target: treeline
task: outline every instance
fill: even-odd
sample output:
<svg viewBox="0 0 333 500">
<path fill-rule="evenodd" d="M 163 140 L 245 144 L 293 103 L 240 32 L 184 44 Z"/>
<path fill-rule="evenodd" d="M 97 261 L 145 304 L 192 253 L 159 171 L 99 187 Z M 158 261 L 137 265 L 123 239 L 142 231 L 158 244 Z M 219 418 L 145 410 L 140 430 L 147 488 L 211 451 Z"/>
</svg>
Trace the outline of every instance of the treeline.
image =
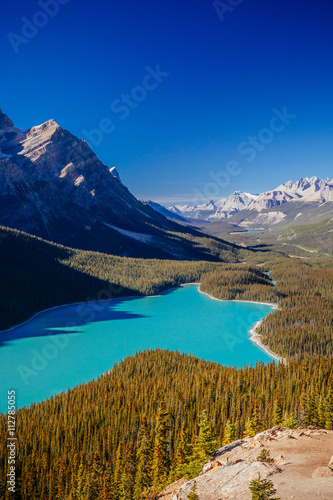
<svg viewBox="0 0 333 500">
<path fill-rule="evenodd" d="M 236 266 L 224 265 L 223 270 L 219 267 L 207 273 L 202 276 L 200 289 L 204 292 L 208 293 L 219 299 L 228 300 L 238 300 L 268 302 L 276 303 L 278 299 L 277 289 L 274 287 L 269 278 L 260 268 L 246 265 L 246 264 Z"/>
<path fill-rule="evenodd" d="M 253 434 L 277 424 L 287 424 L 292 427 L 314 425 L 333 429 L 333 364 L 331 360 L 311 360 L 303 362 L 292 362 L 287 366 L 274 364 L 236 369 L 173 352 L 156 350 L 142 353 L 126 359 L 96 381 L 82 385 L 27 409 L 20 409 L 17 415 L 17 495 L 13 498 L 25 500 L 81 500 L 90 499 L 127 500 L 153 497 L 153 492 L 161 489 L 168 483 L 184 475 L 188 477 L 194 476 L 215 448 L 248 434 Z M 6 442 L 6 417 L 0 416 L 0 499 L 10 498 L 6 492 L 7 455 Z"/>
<path fill-rule="evenodd" d="M 329 259 L 303 261 L 285 258 L 270 260 L 260 252 L 258 259 L 266 259 L 260 266 L 245 264 L 138 259 L 117 257 L 99 253 L 71 249 L 49 243 L 14 230 L 7 230 L 0 242 L 0 280 L 2 291 L 0 295 L 0 329 L 4 329 L 24 321 L 37 312 L 54 306 L 81 301 L 109 299 L 133 295 L 151 295 L 182 283 L 201 282 L 201 289 L 217 298 L 228 300 L 249 300 L 278 303 L 279 310 L 265 317 L 260 330 L 264 343 L 281 356 L 291 359 L 302 359 L 306 357 L 333 356 L 333 261 Z M 270 277 L 276 281 L 275 287 L 263 272 L 270 270 Z"/>
<path fill-rule="evenodd" d="M 217 269 L 223 274 L 225 268 L 230 276 L 230 269 L 238 269 L 239 264 L 224 264 L 210 262 L 124 258 L 94 252 L 69 249 L 17 231 L 7 229 L 0 234 L 0 283 L 2 292 L 0 296 L 0 330 L 8 328 L 24 321 L 37 312 L 54 306 L 83 301 L 108 299 L 134 295 L 152 295 L 179 284 L 200 281 L 205 274 Z M 241 266 L 240 275 L 245 269 Z"/>
<path fill-rule="evenodd" d="M 265 317 L 259 332 L 263 337 L 263 342 L 279 355 L 292 359 L 301 359 L 319 357 L 332 357 L 333 353 L 333 264 L 331 260 L 301 262 L 290 259 L 283 259 L 269 262 L 270 275 L 276 282 L 275 288 L 279 306 L 279 310 Z"/>
<path fill-rule="evenodd" d="M 222 273 L 220 268 L 215 268 L 201 277 L 201 290 L 211 294 L 216 298 L 228 300 L 250 300 L 277 303 L 279 309 L 264 318 L 259 332 L 262 336 L 263 343 L 269 346 L 272 351 L 285 358 L 297 360 L 320 357 L 332 357 L 333 353 L 333 263 L 331 259 L 299 261 L 294 259 L 283 258 L 265 262 L 263 267 L 252 268 L 245 265 L 242 270 L 239 264 L 236 269 L 231 265 L 225 265 Z M 263 275 L 262 270 L 269 270 L 271 279 L 276 282 L 275 287 L 270 283 L 267 276 Z"/>
</svg>

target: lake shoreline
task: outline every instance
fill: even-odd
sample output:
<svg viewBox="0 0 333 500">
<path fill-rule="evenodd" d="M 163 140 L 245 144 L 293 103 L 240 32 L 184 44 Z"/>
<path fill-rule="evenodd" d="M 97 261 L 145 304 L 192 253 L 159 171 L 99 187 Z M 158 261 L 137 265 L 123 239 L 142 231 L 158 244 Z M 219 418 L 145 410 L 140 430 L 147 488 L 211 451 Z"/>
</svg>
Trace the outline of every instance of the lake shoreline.
<svg viewBox="0 0 333 500">
<path fill-rule="evenodd" d="M 271 307 L 275 310 L 278 309 L 278 305 L 273 303 L 268 303 L 256 301 L 236 300 L 231 300 L 219 299 L 208 293 L 204 292 L 200 289 L 201 283 L 195 282 L 191 282 L 189 283 L 184 283 L 173 286 L 154 295 L 134 295 L 108 299 L 99 301 L 97 302 L 104 303 L 116 300 L 125 300 L 143 298 L 152 298 L 159 297 L 165 293 L 166 293 L 181 287 L 185 287 L 189 285 L 194 285 L 198 286 L 198 292 L 206 295 L 213 300 L 228 302 L 239 302 L 263 305 L 267 305 Z M 258 346 L 262 350 L 271 357 L 286 365 L 288 361 L 284 358 L 279 356 L 262 343 L 261 337 L 256 331 L 260 326 L 263 320 L 259 320 L 249 332 L 250 334 L 250 340 Z M 76 302 L 68 304 L 63 304 L 39 311 L 25 321 L 0 332 L 0 340 L 1 338 L 1 334 L 5 334 L 28 323 L 39 315 L 44 313 L 64 307 L 88 305 L 90 303 L 94 303 L 97 301 L 86 301 L 84 302 Z"/>
<path fill-rule="evenodd" d="M 262 350 L 271 357 L 277 360 L 287 366 L 287 362 L 286 358 L 280 356 L 275 353 L 267 346 L 262 343 L 262 336 L 258 334 L 257 330 L 258 330 L 264 320 L 262 319 L 255 323 L 255 324 L 249 332 L 250 334 L 250 340 L 258 346 Z M 198 290 L 201 293 L 206 295 L 212 299 L 215 300 L 227 302 L 239 302 L 257 304 L 263 305 L 267 305 L 273 308 L 273 310 L 278 310 L 278 304 L 255 301 L 237 300 L 231 300 L 219 299 L 206 292 L 203 292 L 200 288 L 201 283 L 194 283 L 199 285 Z"/>
<path fill-rule="evenodd" d="M 268 354 L 279 361 L 281 363 L 282 363 L 287 366 L 287 362 L 286 358 L 279 356 L 275 353 L 267 346 L 262 343 L 262 337 L 257 331 L 260 327 L 263 321 L 264 320 L 259 320 L 250 331 L 251 337 L 250 335 L 250 340 L 257 345 Z"/>
</svg>

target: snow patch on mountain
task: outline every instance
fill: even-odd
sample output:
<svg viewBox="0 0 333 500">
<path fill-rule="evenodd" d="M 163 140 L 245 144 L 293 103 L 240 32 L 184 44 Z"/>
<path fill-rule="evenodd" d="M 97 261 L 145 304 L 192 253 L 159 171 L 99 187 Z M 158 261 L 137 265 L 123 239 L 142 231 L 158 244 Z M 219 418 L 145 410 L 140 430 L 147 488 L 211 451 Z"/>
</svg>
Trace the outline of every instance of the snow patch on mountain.
<svg viewBox="0 0 333 500">
<path fill-rule="evenodd" d="M 150 243 L 152 239 L 152 235 L 145 234 L 141 233 L 137 233 L 132 231 L 125 230 L 113 225 L 106 223 L 102 223 L 106 226 L 111 228 L 127 237 L 134 239 L 138 241 L 146 243 Z"/>
<path fill-rule="evenodd" d="M 225 199 L 221 199 L 216 202 L 212 200 L 200 205 L 177 205 L 169 207 L 168 210 L 184 217 L 188 219 L 203 220 L 208 220 L 210 216 L 216 213 L 220 206 L 224 203 Z"/>
<path fill-rule="evenodd" d="M 120 176 L 116 168 L 117 167 L 111 167 L 109 170 L 112 176 L 119 180 L 121 182 Z"/>
</svg>

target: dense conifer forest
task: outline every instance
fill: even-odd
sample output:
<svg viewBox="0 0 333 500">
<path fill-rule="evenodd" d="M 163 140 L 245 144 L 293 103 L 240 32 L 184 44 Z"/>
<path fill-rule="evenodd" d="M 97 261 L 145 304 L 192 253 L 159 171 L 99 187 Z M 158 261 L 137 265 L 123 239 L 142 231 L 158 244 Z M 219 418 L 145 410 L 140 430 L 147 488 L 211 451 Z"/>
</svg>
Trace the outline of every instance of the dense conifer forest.
<svg viewBox="0 0 333 500">
<path fill-rule="evenodd" d="M 301 359 L 320 356 L 329 357 L 333 355 L 333 263 L 332 259 L 312 260 L 307 261 L 284 258 L 265 261 L 264 267 L 244 269 L 241 273 L 234 273 L 232 268 L 226 267 L 222 272 L 218 269 L 205 274 L 201 282 L 201 290 L 211 294 L 217 298 L 224 299 L 251 300 L 263 302 L 272 302 L 278 304 L 278 310 L 265 317 L 259 330 L 263 338 L 263 343 L 269 346 L 273 351 L 281 356 L 291 359 Z M 275 286 L 268 287 L 259 269 L 265 269 L 270 271 L 270 276 L 275 282 Z M 257 273 L 254 281 L 253 273 Z"/>
<path fill-rule="evenodd" d="M 290 363 L 286 366 L 273 363 L 239 370 L 174 352 L 155 350 L 127 358 L 97 380 L 75 388 L 40 404 L 19 411 L 17 417 L 19 483 L 17 498 L 26 500 L 43 499 L 140 499 L 143 492 L 147 495 L 142 498 L 154 498 L 153 492 L 161 490 L 164 485 L 182 476 L 194 477 L 215 449 L 245 435 L 252 435 L 274 425 L 302 426 L 315 425 L 329 429 L 333 429 L 333 361 L 321 359 Z M 6 470 L 6 422 L 3 416 L 0 420 L 0 464 L 2 472 Z M 0 499 L 7 499 L 5 491 L 5 475 L 1 474 Z"/>
<path fill-rule="evenodd" d="M 180 284 L 200 281 L 203 275 L 215 269 L 229 269 L 228 266 L 239 265 L 197 261 L 188 261 L 125 258 L 89 251 L 75 250 L 51 243 L 15 230 L 4 229 L 0 234 L 0 282 L 4 293 L 0 294 L 0 330 L 5 329 L 26 320 L 38 311 L 64 304 L 90 300 L 100 300 L 135 295 L 151 295 Z M 252 281 L 261 273 L 255 271 Z"/>
<path fill-rule="evenodd" d="M 223 263 L 133 259 L 75 250 L 51 244 L 15 231 L 8 231 L 8 235 L 0 243 L 2 295 L 0 327 L 4 328 L 24 320 L 39 310 L 65 303 L 134 295 L 153 294 L 181 283 L 200 281 L 202 291 L 221 299 L 251 300 L 278 303 L 278 309 L 265 318 L 260 329 L 264 342 L 275 352 L 287 358 L 288 365 L 264 364 L 237 369 L 202 360 L 183 354 L 159 350 L 140 353 L 121 362 L 97 380 L 82 385 L 39 404 L 19 410 L 17 417 L 18 452 L 17 471 L 17 493 L 9 497 L 6 491 L 7 455 L 6 445 L 7 427 L 6 417 L 0 414 L 0 500 L 14 498 L 22 500 L 84 500 L 88 499 L 121 500 L 151 499 L 167 484 L 183 476 L 194 477 L 217 448 L 245 435 L 252 435 L 273 425 L 300 426 L 316 425 L 333 430 L 333 261 L 328 258 L 299 260 L 262 253 L 240 252 L 243 262 Z"/>
</svg>

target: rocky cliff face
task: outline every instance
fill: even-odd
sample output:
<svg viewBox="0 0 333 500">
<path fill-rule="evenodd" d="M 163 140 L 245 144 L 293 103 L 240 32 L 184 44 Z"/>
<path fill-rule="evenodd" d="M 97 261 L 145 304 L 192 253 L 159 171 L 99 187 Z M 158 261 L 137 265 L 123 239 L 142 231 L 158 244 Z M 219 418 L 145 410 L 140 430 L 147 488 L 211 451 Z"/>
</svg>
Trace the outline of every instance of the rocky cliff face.
<svg viewBox="0 0 333 500">
<path fill-rule="evenodd" d="M 190 234 L 195 233 L 167 219 L 161 214 L 137 200 L 121 182 L 118 174 L 114 168 L 110 169 L 99 160 L 85 141 L 79 139 L 52 120 L 24 131 L 14 127 L 13 123 L 0 109 L 0 225 L 15 228 L 46 239 L 72 247 L 95 250 L 127 256 L 201 258 L 200 252 L 193 251 L 188 241 L 174 238 L 171 233 L 182 232 Z"/>
<path fill-rule="evenodd" d="M 251 500 L 252 495 L 248 487 L 251 481 L 258 478 L 259 473 L 263 479 L 271 480 L 277 490 L 276 496 L 284 500 L 290 499 L 299 500 L 329 500 L 333 498 L 333 431 L 322 430 L 315 428 L 291 430 L 291 429 L 276 427 L 259 434 L 253 438 L 247 438 L 235 442 L 220 449 L 211 461 L 206 464 L 198 477 L 190 481 L 181 480 L 171 485 L 158 496 L 159 500 L 186 500 L 195 481 L 197 488 L 197 493 L 200 500 Z M 261 462 L 257 457 L 264 448 L 270 451 L 271 462 Z"/>
</svg>

